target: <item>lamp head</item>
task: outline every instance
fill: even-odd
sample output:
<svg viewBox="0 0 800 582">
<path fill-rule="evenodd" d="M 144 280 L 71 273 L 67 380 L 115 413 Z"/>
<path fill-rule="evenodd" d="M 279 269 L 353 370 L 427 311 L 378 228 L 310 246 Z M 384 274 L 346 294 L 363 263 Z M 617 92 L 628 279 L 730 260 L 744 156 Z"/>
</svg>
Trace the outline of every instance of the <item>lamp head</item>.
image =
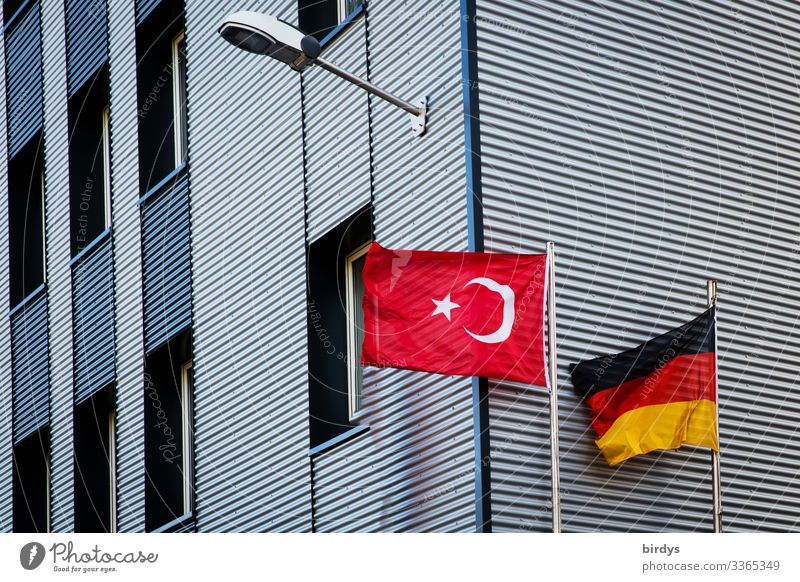
<svg viewBox="0 0 800 582">
<path fill-rule="evenodd" d="M 271 57 L 290 66 L 295 70 L 301 71 L 310 65 L 319 55 L 320 49 L 318 41 L 313 36 L 307 36 L 295 27 L 272 16 L 250 11 L 241 11 L 228 16 L 219 28 L 219 34 L 226 40 L 242 50 Z"/>
</svg>

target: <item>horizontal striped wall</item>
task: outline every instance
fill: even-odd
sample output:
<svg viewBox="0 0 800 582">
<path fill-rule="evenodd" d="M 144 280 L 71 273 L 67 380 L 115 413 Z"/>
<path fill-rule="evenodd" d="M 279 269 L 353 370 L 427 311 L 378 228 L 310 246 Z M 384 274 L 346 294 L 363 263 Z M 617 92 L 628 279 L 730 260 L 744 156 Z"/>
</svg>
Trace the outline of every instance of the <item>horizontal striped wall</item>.
<svg viewBox="0 0 800 582">
<path fill-rule="evenodd" d="M 47 321 L 47 294 L 43 288 L 39 294 L 17 310 L 11 317 L 12 378 L 14 421 L 14 442 L 18 443 L 49 423 L 49 358 Z"/>
<path fill-rule="evenodd" d="M 74 392 L 73 316 L 70 230 L 69 145 L 69 125 L 66 86 L 67 82 L 64 2 L 47 1 L 42 6 L 43 67 L 44 81 L 44 160 L 45 182 L 46 274 L 48 297 L 49 369 L 50 379 L 50 529 L 54 532 L 71 532 L 74 528 L 74 457 L 73 420 Z"/>
<path fill-rule="evenodd" d="M 12 466 L 13 425 L 13 410 L 12 379 L 11 317 L 3 317 L 0 321 L 0 386 L 5 387 L 0 390 L 0 465 L 7 468 Z M 0 314 L 8 314 L 10 307 L 9 291 L 10 287 L 9 274 L 9 213 L 8 204 L 0 204 Z M 12 509 L 13 481 L 12 470 L 0 471 L 0 532 L 7 533 L 12 530 Z M 5 154 L 8 145 L 7 134 L 7 118 L 4 108 L 0 107 L 0 150 L 3 154 L 0 159 L 0 192 L 8 192 L 8 167 Z M 5 71 L 5 43 L 0 43 L 0 95 L 5 95 L 6 76 Z"/>
<path fill-rule="evenodd" d="M 41 18 L 39 0 L 32 1 L 24 14 L 18 16 L 12 27 L 5 33 L 6 61 L 7 118 L 9 157 L 13 157 L 43 126 L 43 92 Z"/>
<path fill-rule="evenodd" d="M 367 92 L 323 70 L 313 67 L 303 74 L 303 110 L 305 137 L 305 156 L 308 226 L 308 241 L 313 242 L 370 202 L 370 142 Z M 321 56 L 363 79 L 367 77 L 367 64 L 365 20 L 361 16 L 339 36 L 327 45 Z"/>
<path fill-rule="evenodd" d="M 113 2 L 109 4 L 109 57 L 112 211 L 114 256 L 115 347 L 116 372 L 118 532 L 143 532 L 145 527 L 144 414 L 144 354 L 141 240 L 141 212 L 135 201 L 139 191 L 136 73 L 135 15 L 133 2 Z"/>
<path fill-rule="evenodd" d="M 75 364 L 75 404 L 81 403 L 113 381 L 115 373 L 114 348 L 114 305 L 113 258 L 110 231 L 104 238 L 73 266 L 73 304 Z"/>
<path fill-rule="evenodd" d="M 70 96 L 83 86 L 106 61 L 108 57 L 108 23 L 107 0 L 66 0 L 67 60 L 67 70 L 68 90 Z"/>
<path fill-rule="evenodd" d="M 504 0 L 478 2 L 478 48 L 483 186 L 487 251 L 543 252 L 546 240 L 556 241 L 562 513 L 566 531 L 711 531 L 709 451 L 689 448 L 639 457 L 610 469 L 598 454 L 585 406 L 575 397 L 566 371 L 569 363 L 630 347 L 692 318 L 706 307 L 706 279 L 719 279 L 719 360 L 723 525 L 727 531 L 798 531 L 800 482 L 794 469 L 800 460 L 800 430 L 794 421 L 800 413 L 798 316 L 800 280 L 795 268 L 800 218 L 794 185 L 799 181 L 796 135 L 800 127 L 795 69 L 800 12 L 792 2 L 721 2 L 706 0 L 691 3 L 619 1 L 612 3 Z M 549 514 L 547 419 L 543 389 L 508 384 L 494 387 L 491 404 L 493 450 L 505 446 L 503 470 L 494 472 L 493 491 L 496 530 L 539 530 Z"/>
<path fill-rule="evenodd" d="M 189 181 L 188 170 L 185 166 L 176 176 L 163 185 L 162 189 L 145 200 L 142 206 L 142 244 L 145 344 L 146 351 L 150 352 L 164 344 L 191 324 L 192 313 L 191 266 L 191 243 L 189 205 Z"/>
<path fill-rule="evenodd" d="M 191 165 L 194 304 L 195 472 L 197 531 L 311 531 L 308 409 L 303 158 L 300 75 L 280 63 L 235 49 L 221 40 L 216 30 L 224 17 L 234 10 L 252 8 L 296 23 L 298 6 L 295 0 L 244 1 L 236 3 L 188 2 L 186 8 L 189 120 L 189 157 Z"/>
<path fill-rule="evenodd" d="M 363 409 L 357 423 L 370 426 L 366 433 L 313 460 L 316 531 L 475 531 L 475 510 L 473 423 L 470 379 L 388 369 L 366 370 L 363 391 Z M 370 2 L 366 18 L 370 81 L 410 102 L 427 95 L 431 107 L 427 134 L 419 138 L 412 133 L 412 116 L 380 99 L 370 97 L 375 226 L 376 239 L 387 247 L 444 250 L 467 250 L 466 184 L 459 17 L 459 3 L 436 4 L 419 0 L 407 2 Z M 316 145 L 309 139 L 307 149 Z"/>
</svg>

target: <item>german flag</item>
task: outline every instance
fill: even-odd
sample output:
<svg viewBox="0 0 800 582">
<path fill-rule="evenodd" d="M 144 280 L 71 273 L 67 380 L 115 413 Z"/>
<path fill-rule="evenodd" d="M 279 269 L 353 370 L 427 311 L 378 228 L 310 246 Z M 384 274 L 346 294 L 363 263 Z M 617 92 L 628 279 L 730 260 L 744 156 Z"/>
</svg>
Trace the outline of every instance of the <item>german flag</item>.
<svg viewBox="0 0 800 582">
<path fill-rule="evenodd" d="M 598 435 L 596 443 L 610 465 L 616 465 L 631 457 L 660 449 L 675 449 L 684 444 L 703 446 L 718 451 L 716 391 L 715 312 L 713 307 L 691 322 L 622 353 L 600 357 L 570 366 L 572 381 L 576 391 L 591 408 L 592 424 Z"/>
</svg>

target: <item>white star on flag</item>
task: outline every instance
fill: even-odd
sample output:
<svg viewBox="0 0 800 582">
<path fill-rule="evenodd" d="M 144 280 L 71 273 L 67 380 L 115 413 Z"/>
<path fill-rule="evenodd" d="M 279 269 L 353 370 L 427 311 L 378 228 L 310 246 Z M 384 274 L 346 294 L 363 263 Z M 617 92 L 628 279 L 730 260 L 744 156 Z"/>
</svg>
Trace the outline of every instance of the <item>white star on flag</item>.
<svg viewBox="0 0 800 582">
<path fill-rule="evenodd" d="M 451 321 L 451 310 L 462 307 L 461 306 L 451 301 L 451 294 L 449 294 L 442 300 L 438 300 L 432 299 L 432 300 L 436 306 L 436 308 L 432 314 L 432 317 L 438 314 L 442 314 L 446 317 L 448 321 Z"/>
</svg>

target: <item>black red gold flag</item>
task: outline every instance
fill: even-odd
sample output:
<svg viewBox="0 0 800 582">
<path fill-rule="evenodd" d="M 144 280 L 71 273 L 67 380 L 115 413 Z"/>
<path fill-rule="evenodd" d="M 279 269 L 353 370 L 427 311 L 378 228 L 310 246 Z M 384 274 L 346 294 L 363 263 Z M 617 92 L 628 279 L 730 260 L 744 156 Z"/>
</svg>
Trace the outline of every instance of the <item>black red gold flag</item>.
<svg viewBox="0 0 800 582">
<path fill-rule="evenodd" d="M 684 444 L 703 446 L 718 451 L 716 379 L 715 310 L 711 308 L 690 322 L 622 353 L 599 357 L 570 367 L 574 388 L 591 409 L 592 424 L 598 436 L 596 443 L 609 464 L 616 465 L 629 458 L 659 449 L 675 449 Z"/>
</svg>

